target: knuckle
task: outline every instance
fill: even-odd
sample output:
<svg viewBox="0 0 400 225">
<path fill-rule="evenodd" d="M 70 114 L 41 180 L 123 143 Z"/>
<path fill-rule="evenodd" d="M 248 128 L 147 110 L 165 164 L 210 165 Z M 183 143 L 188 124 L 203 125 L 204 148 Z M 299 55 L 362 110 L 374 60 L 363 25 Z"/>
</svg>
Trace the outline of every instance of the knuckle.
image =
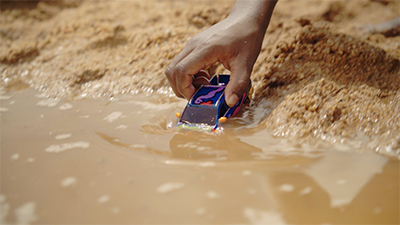
<svg viewBox="0 0 400 225">
<path fill-rule="evenodd" d="M 233 91 L 240 96 L 240 95 L 244 94 L 249 86 L 250 82 L 251 81 L 247 78 L 239 78 L 236 82 L 236 86 L 237 88 Z"/>
<path fill-rule="evenodd" d="M 186 71 L 186 66 L 184 64 L 180 63 L 179 63 L 175 66 L 175 70 L 174 70 L 176 73 L 177 74 L 180 76 L 181 76 L 185 75 Z"/>
<path fill-rule="evenodd" d="M 213 52 L 219 49 L 221 47 L 217 44 L 215 43 L 205 42 L 207 43 L 203 43 L 202 47 L 203 51 L 208 52 Z"/>
<path fill-rule="evenodd" d="M 171 79 L 173 77 L 174 71 L 173 67 L 170 65 L 166 68 L 165 73 L 166 77 L 169 79 Z"/>
<path fill-rule="evenodd" d="M 191 46 L 196 44 L 196 40 L 193 39 L 195 38 L 190 38 L 192 39 L 189 39 L 186 45 L 189 46 Z"/>
<path fill-rule="evenodd" d="M 187 46 L 194 46 L 198 45 L 198 40 L 197 36 L 193 36 L 195 37 L 190 38 L 187 43 Z"/>
<path fill-rule="evenodd" d="M 249 79 L 247 78 L 246 78 L 239 79 L 239 83 L 238 81 L 239 86 L 247 86 L 249 83 Z"/>
</svg>

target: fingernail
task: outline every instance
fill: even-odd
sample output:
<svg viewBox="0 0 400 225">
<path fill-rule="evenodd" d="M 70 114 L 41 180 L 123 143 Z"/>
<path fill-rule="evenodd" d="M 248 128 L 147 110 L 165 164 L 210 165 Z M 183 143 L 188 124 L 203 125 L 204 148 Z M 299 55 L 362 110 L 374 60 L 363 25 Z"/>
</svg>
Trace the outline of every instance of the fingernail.
<svg viewBox="0 0 400 225">
<path fill-rule="evenodd" d="M 227 98 L 227 103 L 229 107 L 232 107 L 238 102 L 239 98 L 236 94 L 233 94 Z"/>
</svg>

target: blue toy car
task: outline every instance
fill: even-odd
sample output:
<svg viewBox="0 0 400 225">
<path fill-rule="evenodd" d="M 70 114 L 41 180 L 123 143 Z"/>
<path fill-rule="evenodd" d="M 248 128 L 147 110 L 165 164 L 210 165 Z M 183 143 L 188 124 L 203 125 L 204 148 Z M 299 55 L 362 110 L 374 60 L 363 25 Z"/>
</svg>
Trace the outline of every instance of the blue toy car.
<svg viewBox="0 0 400 225">
<path fill-rule="evenodd" d="M 177 113 L 179 120 L 177 126 L 179 128 L 194 130 L 215 131 L 220 123 L 227 121 L 225 120 L 239 112 L 241 105 L 248 100 L 249 91 L 245 93 L 233 107 L 230 107 L 226 104 L 224 90 L 230 79 L 230 75 L 225 75 L 221 74 L 213 76 L 210 82 L 210 85 L 202 85 L 195 93 L 189 101 L 182 114 Z"/>
</svg>

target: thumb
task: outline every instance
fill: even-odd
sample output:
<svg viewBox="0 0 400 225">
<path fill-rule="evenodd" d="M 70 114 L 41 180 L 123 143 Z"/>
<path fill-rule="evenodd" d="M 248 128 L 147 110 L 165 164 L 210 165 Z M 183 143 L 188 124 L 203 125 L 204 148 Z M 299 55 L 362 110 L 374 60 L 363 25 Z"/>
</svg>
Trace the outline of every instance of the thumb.
<svg viewBox="0 0 400 225">
<path fill-rule="evenodd" d="M 247 69 L 243 68 L 234 69 L 232 68 L 230 80 L 225 90 L 226 102 L 227 103 L 229 107 L 233 107 L 239 100 L 248 89 L 250 84 L 250 73 Z"/>
</svg>

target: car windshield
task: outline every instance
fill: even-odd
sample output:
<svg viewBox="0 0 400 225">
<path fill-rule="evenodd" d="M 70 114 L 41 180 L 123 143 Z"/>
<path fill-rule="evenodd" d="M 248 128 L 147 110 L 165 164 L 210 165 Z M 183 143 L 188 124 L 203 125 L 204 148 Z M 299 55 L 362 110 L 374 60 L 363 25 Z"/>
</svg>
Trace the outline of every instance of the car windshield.
<svg viewBox="0 0 400 225">
<path fill-rule="evenodd" d="M 216 122 L 217 112 L 217 108 L 207 107 L 200 107 L 192 106 L 188 105 L 185 110 L 181 118 L 181 122 L 188 124 L 205 124 L 210 126 L 214 126 Z"/>
</svg>

